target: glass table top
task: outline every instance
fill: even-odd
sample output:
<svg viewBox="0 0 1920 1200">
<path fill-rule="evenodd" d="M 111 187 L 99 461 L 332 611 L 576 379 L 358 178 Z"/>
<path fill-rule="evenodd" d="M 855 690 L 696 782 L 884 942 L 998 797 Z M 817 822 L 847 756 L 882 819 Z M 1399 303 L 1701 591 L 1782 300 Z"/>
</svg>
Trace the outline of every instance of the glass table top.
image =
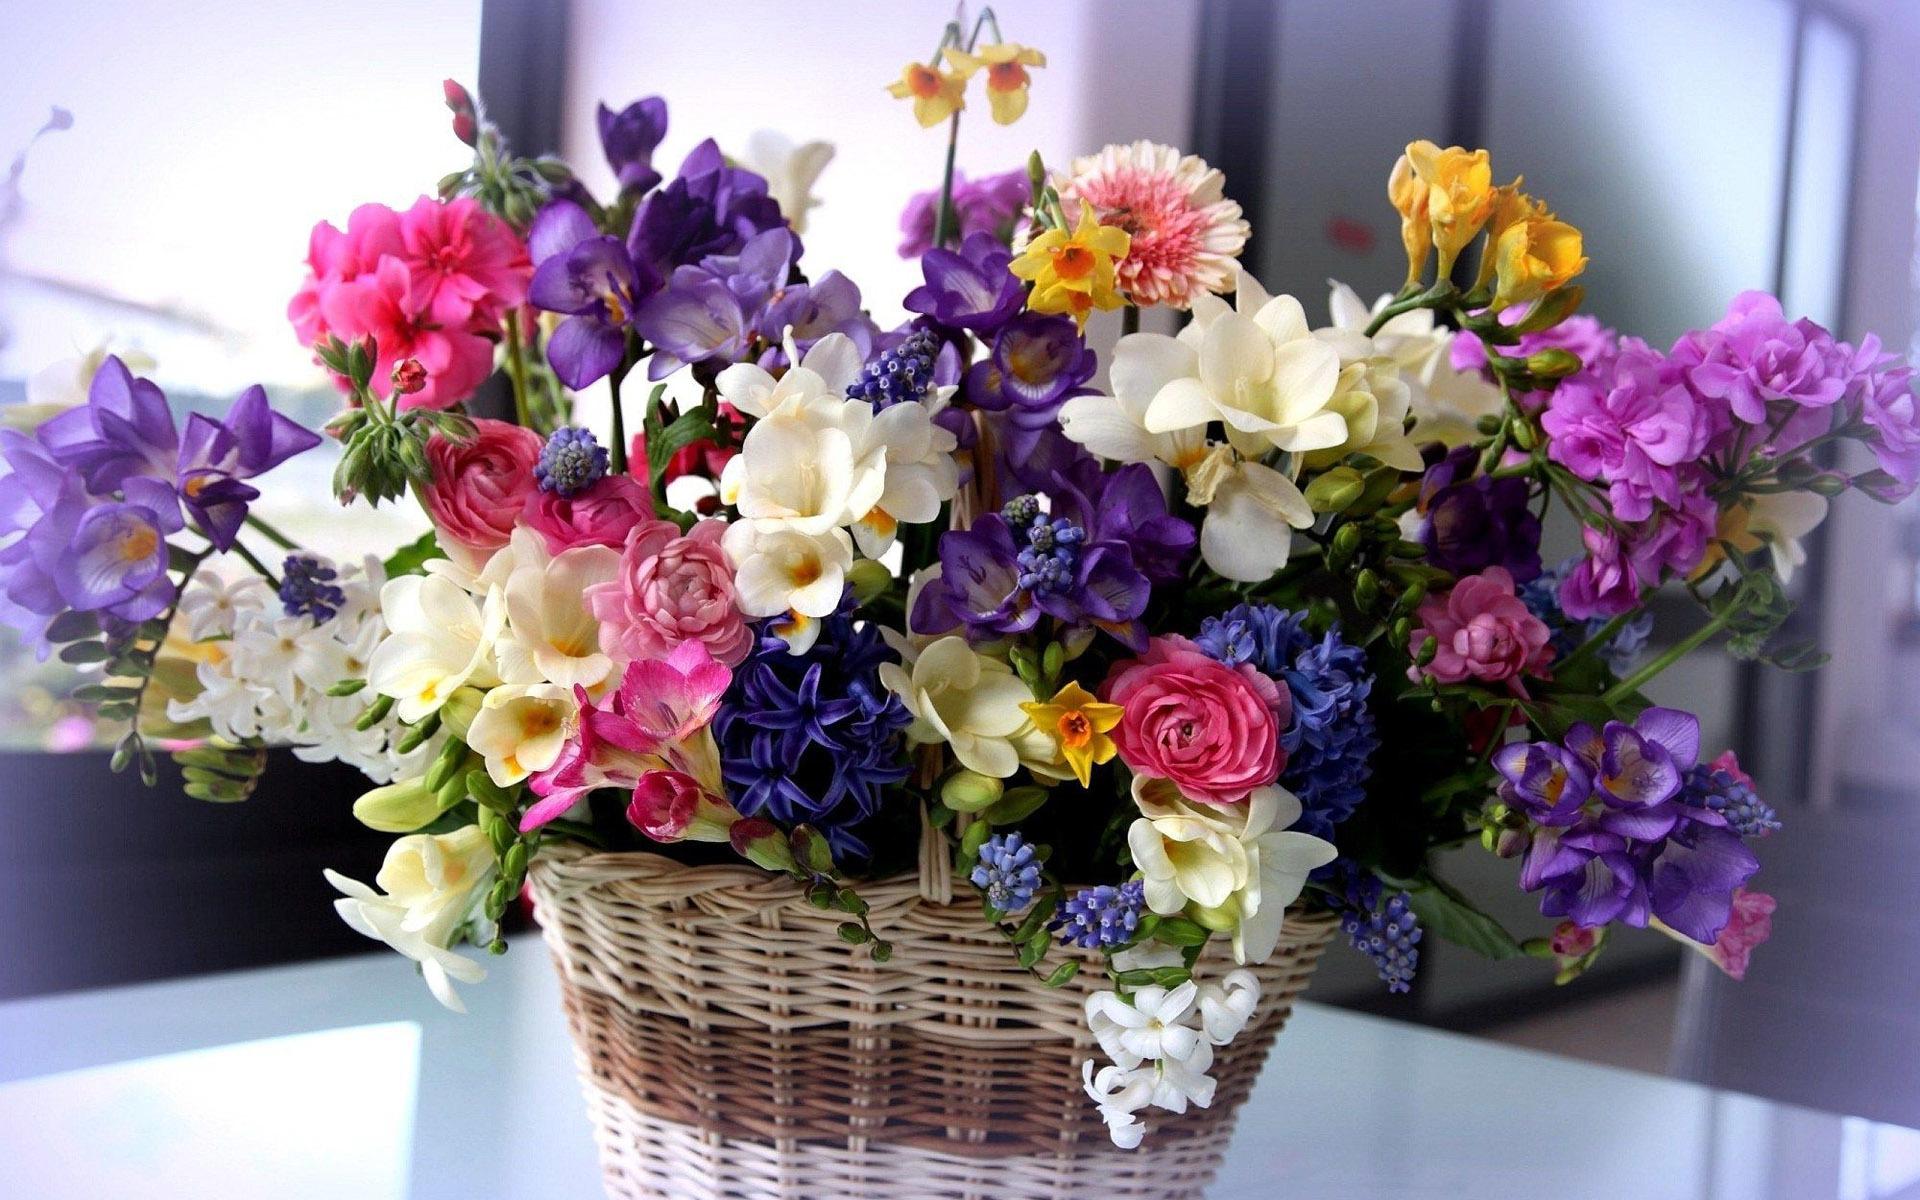
<svg viewBox="0 0 1920 1200">
<path fill-rule="evenodd" d="M 488 982 L 463 989 L 469 1015 L 440 1010 L 406 962 L 384 954 L 0 1004 L 0 1195 L 36 1200 L 101 1197 L 452 1200 L 599 1196 L 598 1172 L 550 965 L 536 938 L 491 964 Z M 1516 1049 L 1307 1003 L 1283 1032 L 1240 1124 L 1213 1200 L 1884 1200 L 1920 1194 L 1920 1132 Z"/>
</svg>

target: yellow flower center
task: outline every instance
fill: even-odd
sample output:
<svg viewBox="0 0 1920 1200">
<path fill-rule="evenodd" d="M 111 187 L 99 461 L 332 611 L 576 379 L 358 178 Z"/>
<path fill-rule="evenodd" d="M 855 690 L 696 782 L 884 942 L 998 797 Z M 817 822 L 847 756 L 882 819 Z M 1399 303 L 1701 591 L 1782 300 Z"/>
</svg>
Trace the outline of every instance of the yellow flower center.
<svg viewBox="0 0 1920 1200">
<path fill-rule="evenodd" d="M 151 527 L 143 525 L 129 531 L 122 537 L 119 548 L 122 559 L 128 562 L 135 562 L 151 557 L 156 549 L 158 542 L 158 535 Z"/>
<path fill-rule="evenodd" d="M 796 588 L 807 586 L 819 580 L 824 572 L 819 559 L 812 557 L 808 557 L 794 564 L 790 572 L 790 580 Z"/>
</svg>

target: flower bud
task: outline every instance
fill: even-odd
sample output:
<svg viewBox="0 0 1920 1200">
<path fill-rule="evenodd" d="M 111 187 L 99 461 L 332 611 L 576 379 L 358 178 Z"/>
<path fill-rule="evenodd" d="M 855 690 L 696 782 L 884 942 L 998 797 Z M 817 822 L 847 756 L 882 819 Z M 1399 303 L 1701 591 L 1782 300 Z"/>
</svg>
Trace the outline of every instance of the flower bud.
<svg viewBox="0 0 1920 1200">
<path fill-rule="evenodd" d="M 1525 832 L 1519 829 L 1500 829 L 1492 849 L 1497 856 L 1504 859 L 1518 858 L 1527 848 L 1529 840 Z"/>
<path fill-rule="evenodd" d="M 962 768 L 947 778 L 941 788 L 941 800 L 950 808 L 958 812 L 972 813 L 982 811 L 1000 800 L 1004 792 L 1004 784 L 1000 779 Z"/>
<path fill-rule="evenodd" d="M 1304 495 L 1315 513 L 1341 512 L 1358 501 L 1365 491 L 1365 480 L 1359 471 L 1351 467 L 1341 466 L 1324 472 L 1309 483 Z"/>
<path fill-rule="evenodd" d="M 1241 907 L 1237 897 L 1230 897 L 1219 906 L 1208 907 L 1190 903 L 1186 911 L 1188 916 L 1199 925 L 1213 932 L 1230 933 L 1236 929 L 1241 919 Z"/>
<path fill-rule="evenodd" d="M 682 772 L 670 770 L 654 770 L 643 775 L 636 786 L 627 813 L 628 821 L 647 836 L 659 842 L 689 841 L 730 842 L 730 830 L 740 816 L 731 806 L 702 787 L 698 781 Z"/>
<path fill-rule="evenodd" d="M 1371 611 L 1376 605 L 1380 596 L 1380 589 L 1378 577 L 1371 569 L 1362 569 L 1354 578 L 1353 596 L 1355 604 L 1362 612 Z"/>
<path fill-rule="evenodd" d="M 853 587 L 857 603 L 864 605 L 883 592 L 893 582 L 893 577 L 885 565 L 876 560 L 863 558 L 855 562 L 846 573 L 848 583 Z"/>
<path fill-rule="evenodd" d="M 423 390 L 428 381 L 428 373 L 418 359 L 409 357 L 395 364 L 390 377 L 393 391 L 402 395 L 410 395 Z"/>
<path fill-rule="evenodd" d="M 484 693 L 474 687 L 463 687 L 456 689 L 443 703 L 439 713 L 443 724 L 455 738 L 466 741 L 472 722 L 479 712 L 484 698 Z"/>
<path fill-rule="evenodd" d="M 1807 485 L 1808 490 L 1823 497 L 1833 497 L 1844 493 L 1851 482 L 1846 475 L 1829 473 L 1816 476 Z"/>
<path fill-rule="evenodd" d="M 729 840 L 735 852 L 763 869 L 776 872 L 792 872 L 797 865 L 785 834 L 771 822 L 761 818 L 744 818 L 734 823 L 729 833 Z"/>
<path fill-rule="evenodd" d="M 377 831 L 389 833 L 410 833 L 431 823 L 443 810 L 434 791 L 426 787 L 424 777 L 417 777 L 374 788 L 363 794 L 353 805 L 353 814 L 361 823 Z"/>
<path fill-rule="evenodd" d="M 1579 357 L 1566 349 L 1555 347 L 1535 352 L 1525 359 L 1528 372 L 1539 379 L 1559 379 L 1578 371 L 1583 364 Z"/>
<path fill-rule="evenodd" d="M 477 141 L 477 127 L 478 121 L 476 107 L 470 94 L 464 86 L 451 79 L 445 79 L 443 83 L 443 97 L 448 108 L 453 114 L 452 126 L 456 137 L 465 145 L 474 146 Z"/>
</svg>

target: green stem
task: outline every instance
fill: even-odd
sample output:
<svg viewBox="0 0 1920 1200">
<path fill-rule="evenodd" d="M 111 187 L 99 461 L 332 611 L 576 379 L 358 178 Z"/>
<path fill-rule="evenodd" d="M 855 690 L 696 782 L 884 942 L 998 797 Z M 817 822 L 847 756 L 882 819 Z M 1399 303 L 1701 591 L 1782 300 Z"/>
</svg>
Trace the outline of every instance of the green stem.
<svg viewBox="0 0 1920 1200">
<path fill-rule="evenodd" d="M 1591 658 L 1604 648 L 1637 613 L 1637 608 L 1615 616 L 1565 658 L 1554 664 L 1555 673 L 1562 672 Z"/>
<path fill-rule="evenodd" d="M 1453 295 L 1455 291 L 1450 281 L 1442 279 L 1429 289 L 1388 305 L 1375 316 L 1365 331 L 1366 335 L 1370 337 L 1378 333 L 1381 328 L 1394 317 L 1419 308 L 1431 306 Z"/>
<path fill-rule="evenodd" d="M 303 548 L 286 535 L 255 514 L 248 512 L 244 522 L 281 548 L 290 551 L 298 552 Z"/>
<path fill-rule="evenodd" d="M 609 381 L 612 415 L 612 445 L 609 449 L 611 470 L 616 474 L 625 474 L 628 470 L 628 451 L 623 408 L 621 397 L 621 386 L 632 365 L 629 361 L 625 361 L 610 374 Z"/>
<path fill-rule="evenodd" d="M 279 587 L 279 581 L 271 571 L 256 555 L 241 542 L 236 539 L 230 548 L 252 567 L 276 591 Z"/>
<path fill-rule="evenodd" d="M 529 400 L 524 351 L 517 311 L 510 311 L 506 314 L 505 325 L 507 348 L 507 372 L 512 385 L 517 425 L 532 429 L 531 407 Z"/>
<path fill-rule="evenodd" d="M 950 119 L 941 194 L 932 244 L 937 248 L 944 249 L 949 238 L 955 230 L 956 220 L 952 200 L 953 185 L 955 170 L 958 131 L 960 124 L 961 110 L 956 109 Z"/>
<path fill-rule="evenodd" d="M 1704 644 L 1725 627 L 1737 610 L 1730 606 L 1727 611 L 1715 617 L 1693 633 L 1617 684 L 1602 696 L 1602 700 L 1610 704 L 1618 702 L 1630 696 L 1648 682 L 1687 654 Z"/>
</svg>

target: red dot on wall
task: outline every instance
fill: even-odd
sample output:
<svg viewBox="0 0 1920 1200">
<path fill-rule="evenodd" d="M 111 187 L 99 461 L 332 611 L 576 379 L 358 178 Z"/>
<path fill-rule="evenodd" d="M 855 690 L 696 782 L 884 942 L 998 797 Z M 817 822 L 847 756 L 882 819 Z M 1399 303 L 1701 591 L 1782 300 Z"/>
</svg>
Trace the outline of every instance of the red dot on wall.
<svg viewBox="0 0 1920 1200">
<path fill-rule="evenodd" d="M 1351 217 L 1337 215 L 1328 219 L 1324 227 L 1326 239 L 1338 249 L 1357 255 L 1369 254 L 1374 247 L 1376 239 L 1375 231 L 1368 225 Z"/>
</svg>

